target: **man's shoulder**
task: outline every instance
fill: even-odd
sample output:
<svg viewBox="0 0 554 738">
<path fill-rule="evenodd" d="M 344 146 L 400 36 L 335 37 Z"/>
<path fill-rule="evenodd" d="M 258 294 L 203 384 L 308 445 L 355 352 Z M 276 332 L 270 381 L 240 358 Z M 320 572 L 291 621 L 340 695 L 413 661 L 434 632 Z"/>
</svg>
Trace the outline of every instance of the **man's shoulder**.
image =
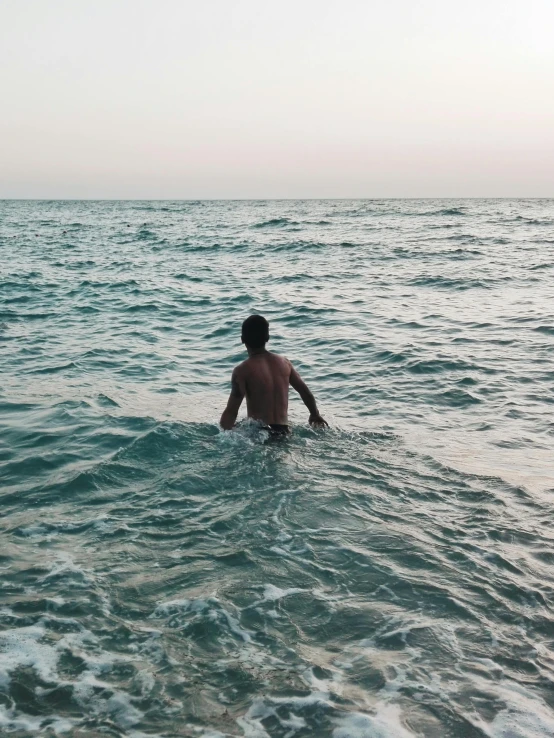
<svg viewBox="0 0 554 738">
<path fill-rule="evenodd" d="M 287 357 L 271 352 L 268 352 L 271 357 L 275 360 L 280 362 L 284 362 L 288 364 L 290 364 L 290 362 Z"/>
<path fill-rule="evenodd" d="M 292 365 L 287 357 L 276 354 L 271 354 L 273 365 L 279 372 L 283 372 L 284 374 L 289 375 L 292 369 Z"/>
<path fill-rule="evenodd" d="M 233 375 L 239 374 L 243 372 L 247 367 L 248 366 L 249 358 L 248 358 L 242 362 L 234 367 L 233 371 Z"/>
<path fill-rule="evenodd" d="M 238 375 L 244 374 L 250 371 L 250 370 L 257 371 L 260 365 L 257 357 L 249 357 L 234 367 L 233 374 Z M 271 364 L 280 365 L 288 369 L 292 366 L 288 358 L 272 352 L 268 352 L 264 355 Z"/>
</svg>

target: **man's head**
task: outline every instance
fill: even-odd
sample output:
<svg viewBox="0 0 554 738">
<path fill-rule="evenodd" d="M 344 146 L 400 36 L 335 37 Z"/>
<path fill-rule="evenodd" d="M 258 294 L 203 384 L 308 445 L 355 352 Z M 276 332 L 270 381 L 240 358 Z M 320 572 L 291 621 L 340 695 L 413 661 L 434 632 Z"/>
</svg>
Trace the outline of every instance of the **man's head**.
<svg viewBox="0 0 554 738">
<path fill-rule="evenodd" d="M 241 338 L 243 343 L 247 346 L 253 349 L 263 348 L 269 339 L 269 325 L 267 320 L 261 315 L 252 315 L 243 322 Z"/>
</svg>

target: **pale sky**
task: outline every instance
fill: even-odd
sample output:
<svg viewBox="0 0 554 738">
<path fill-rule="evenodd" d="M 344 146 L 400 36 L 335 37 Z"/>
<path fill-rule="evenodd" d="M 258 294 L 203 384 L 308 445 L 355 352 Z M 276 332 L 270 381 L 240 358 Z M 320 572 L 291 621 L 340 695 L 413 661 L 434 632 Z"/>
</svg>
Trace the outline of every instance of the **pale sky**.
<svg viewBox="0 0 554 738">
<path fill-rule="evenodd" d="M 445 197 L 554 197 L 554 0 L 279 0 L 0 0 L 0 198 L 148 198 Z"/>
</svg>

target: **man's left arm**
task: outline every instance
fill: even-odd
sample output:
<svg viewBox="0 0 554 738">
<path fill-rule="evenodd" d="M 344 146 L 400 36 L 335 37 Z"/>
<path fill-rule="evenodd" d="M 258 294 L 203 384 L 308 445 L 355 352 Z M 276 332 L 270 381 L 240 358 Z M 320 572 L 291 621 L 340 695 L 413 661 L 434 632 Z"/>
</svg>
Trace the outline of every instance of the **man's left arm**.
<svg viewBox="0 0 554 738">
<path fill-rule="evenodd" d="M 235 423 L 240 407 L 245 395 L 245 383 L 239 372 L 238 368 L 235 368 L 232 374 L 231 385 L 231 391 L 226 408 L 222 414 L 220 424 L 224 431 L 232 429 Z"/>
</svg>

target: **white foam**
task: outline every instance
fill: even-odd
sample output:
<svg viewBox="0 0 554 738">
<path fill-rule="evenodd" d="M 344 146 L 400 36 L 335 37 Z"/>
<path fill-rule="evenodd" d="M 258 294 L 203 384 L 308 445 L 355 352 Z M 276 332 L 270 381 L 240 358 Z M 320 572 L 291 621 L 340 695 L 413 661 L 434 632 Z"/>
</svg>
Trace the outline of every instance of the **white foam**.
<svg viewBox="0 0 554 738">
<path fill-rule="evenodd" d="M 45 583 L 52 579 L 63 578 L 70 578 L 73 585 L 85 587 L 92 584 L 92 576 L 84 569 L 75 563 L 70 555 L 66 553 L 60 553 L 56 561 L 52 564 L 48 573 L 37 580 L 40 583 Z"/>
<path fill-rule="evenodd" d="M 35 624 L 42 626 L 47 626 L 53 624 L 64 626 L 68 626 L 73 627 L 79 630 L 83 627 L 76 618 L 64 617 L 60 617 L 53 615 L 46 615 L 41 617 L 39 621 Z"/>
<path fill-rule="evenodd" d="M 252 637 L 252 632 L 242 628 L 240 626 L 238 619 L 229 614 L 227 611 L 223 610 L 223 614 L 227 621 L 230 629 L 233 633 L 241 638 L 246 642 L 250 641 Z"/>
<path fill-rule="evenodd" d="M 143 717 L 143 713 L 131 704 L 131 699 L 129 695 L 120 691 L 115 691 L 109 699 L 105 703 L 104 709 L 119 726 L 126 728 L 131 727 L 140 721 Z"/>
<path fill-rule="evenodd" d="M 390 599 L 393 601 L 399 601 L 400 598 L 394 593 L 394 591 L 384 584 L 380 584 L 376 589 L 374 593 L 374 595 L 376 595 L 380 592 L 382 591 L 389 595 Z"/>
<path fill-rule="evenodd" d="M 73 653 L 77 652 L 78 656 L 84 659 L 88 655 L 80 651 L 88 646 L 96 647 L 98 644 L 98 638 L 88 630 L 84 629 L 76 633 L 67 633 L 57 642 L 56 647 L 58 651 L 69 650 Z"/>
<path fill-rule="evenodd" d="M 43 536 L 49 533 L 49 529 L 45 525 L 41 524 L 36 524 L 34 525 L 30 525 L 19 529 L 19 533 L 23 536 L 28 537 Z"/>
<path fill-rule="evenodd" d="M 455 655 L 460 665 L 482 666 L 482 674 L 474 673 L 473 669 L 465 672 L 474 687 L 488 694 L 493 700 L 502 703 L 502 708 L 489 723 L 476 713 L 464 714 L 467 720 L 489 738 L 554 738 L 554 713 L 539 695 L 524 685 L 505 678 L 503 668 L 492 659 L 475 657 L 468 659 L 464 654 L 456 635 L 454 625 L 433 623 L 432 630 L 437 639 L 443 642 L 451 653 Z M 452 700 L 457 691 L 454 683 L 443 684 L 439 673 L 430 673 L 424 681 L 415 677 L 410 664 L 414 659 L 420 661 L 421 649 L 406 647 L 403 652 L 408 658 L 408 662 L 389 664 L 394 672 L 394 678 L 388 678 L 381 694 L 387 701 L 387 694 L 391 697 L 407 686 L 435 694 L 446 703 Z M 375 645 L 375 641 L 397 635 L 406 643 L 408 633 L 419 627 L 429 627 L 425 621 L 409 621 L 390 629 L 390 625 L 381 629 L 373 638 L 360 641 L 355 649 L 360 653 L 350 660 L 354 662 L 366 657 L 375 662 L 383 655 Z M 390 724 L 390 717 L 380 708 L 369 724 L 360 718 L 358 725 L 349 727 L 350 732 L 333 734 L 333 738 L 354 738 L 400 736 L 410 736 L 409 732 L 400 733 L 397 728 L 388 734 L 379 722 L 384 716 Z M 386 701 L 387 710 L 395 707 L 393 703 Z"/>
<path fill-rule="evenodd" d="M 333 720 L 337 726 L 333 731 L 333 738 L 415 738 L 415 734 L 405 728 L 402 724 L 400 718 L 401 714 L 400 709 L 396 704 L 380 703 L 376 707 L 376 715 L 370 715 L 357 712 L 350 713 Z"/>
<path fill-rule="evenodd" d="M 153 674 L 149 671 L 144 669 L 138 671 L 135 675 L 133 680 L 136 685 L 139 689 L 143 698 L 144 698 L 150 695 L 154 689 L 156 681 Z"/>
<path fill-rule="evenodd" d="M 59 735 L 68 732 L 74 727 L 74 722 L 56 715 L 46 716 L 32 716 L 16 711 L 14 707 L 8 709 L 5 705 L 0 705 L 0 731 L 8 733 L 18 731 L 24 731 L 28 734 L 33 735 L 47 730 L 49 734 L 53 733 Z"/>
<path fill-rule="evenodd" d="M 251 644 L 245 644 L 237 655 L 234 655 L 233 660 L 237 660 L 246 667 L 250 666 L 256 669 L 264 671 L 268 671 L 277 667 L 282 669 L 286 668 L 286 664 L 281 660 L 265 650 L 259 649 L 255 645 Z"/>
<path fill-rule="evenodd" d="M 144 714 L 134 706 L 130 695 L 114 688 L 112 684 L 99 681 L 96 675 L 112 671 L 114 664 L 132 660 L 118 654 L 98 650 L 98 640 L 91 632 L 67 633 L 53 645 L 42 641 L 47 634 L 43 623 L 51 618 L 45 618 L 37 625 L 0 631 L 0 688 L 5 689 L 9 687 L 11 673 L 22 666 L 32 668 L 40 679 L 48 684 L 69 685 L 73 687 L 73 693 L 75 700 L 96 714 L 109 715 L 121 728 L 128 728 L 136 724 Z M 60 717 L 36 718 L 23 715 L 13 709 L 9 710 L 2 708 L 0 715 L 0 725 L 6 730 L 21 730 L 30 732 L 49 729 L 57 733 L 68 732 L 74 724 Z M 56 671 L 60 654 L 65 651 L 69 651 L 83 660 L 87 668 L 72 682 L 62 680 Z M 142 677 L 142 691 L 148 693 L 153 687 L 153 677 L 145 673 Z M 91 646 L 96 649 L 94 653 L 87 652 L 86 648 Z M 102 693 L 96 694 L 96 687 L 102 687 Z M 68 623 L 72 623 L 72 619 L 66 619 Z M 41 688 L 37 688 L 37 693 L 41 693 Z"/>
<path fill-rule="evenodd" d="M 99 680 L 92 672 L 87 670 L 82 673 L 74 684 L 74 697 L 78 703 L 91 709 L 94 714 L 101 715 L 109 715 L 114 722 L 125 729 L 131 727 L 142 719 L 143 713 L 132 704 L 132 698 L 126 693 L 113 688 L 112 684 Z M 97 696 L 96 692 L 97 688 L 103 690 Z M 109 692 L 110 696 L 106 698 L 105 692 Z"/>
<path fill-rule="evenodd" d="M 328 699 L 333 687 L 336 687 L 336 682 L 340 681 L 339 675 L 335 672 L 332 680 L 326 679 L 321 679 L 315 676 L 313 665 L 304 671 L 301 676 L 304 682 L 317 694 L 326 694 Z"/>
<path fill-rule="evenodd" d="M 286 589 L 282 589 L 274 585 L 270 584 L 265 584 L 264 587 L 263 599 L 266 601 L 275 601 L 286 597 L 291 595 L 308 591 L 304 589 L 294 587 Z"/>
<path fill-rule="evenodd" d="M 272 697 L 271 700 L 274 704 L 278 704 L 291 705 L 298 709 L 317 705 L 324 705 L 331 706 L 330 701 L 330 693 L 326 691 L 314 691 L 307 695 L 303 696 L 276 697 Z"/>
<path fill-rule="evenodd" d="M 5 706 L 0 704 L 0 728 L 6 731 L 12 732 L 17 730 L 24 731 L 31 733 L 36 733 L 40 728 L 44 718 L 40 717 L 30 716 L 16 713 L 14 708 L 7 709 Z"/>
<path fill-rule="evenodd" d="M 44 627 L 36 625 L 27 627 L 5 630 L 0 632 L 0 652 L 2 656 L 0 667 L 0 686 L 6 688 L 10 682 L 10 673 L 21 667 L 30 667 L 34 669 L 41 680 L 48 683 L 57 681 L 56 669 L 58 660 L 58 654 L 52 646 L 39 642 L 45 635 Z"/>
<path fill-rule="evenodd" d="M 156 618 L 178 616 L 192 614 L 193 617 L 204 617 L 213 622 L 226 623 L 229 631 L 240 638 L 245 642 L 249 642 L 254 634 L 250 631 L 241 627 L 238 618 L 227 611 L 214 595 L 205 599 L 184 599 L 174 600 L 158 605 L 151 616 Z M 185 616 L 183 625 L 187 623 L 187 619 Z"/>
<path fill-rule="evenodd" d="M 499 698 L 507 705 L 495 717 L 493 721 L 487 727 L 480 723 L 479 725 L 490 738 L 541 738 L 554 737 L 554 712 L 542 699 L 523 686 L 514 682 L 501 681 L 496 687 Z"/>
<path fill-rule="evenodd" d="M 237 723 L 244 733 L 244 738 L 270 738 L 269 734 L 265 731 L 261 721 L 266 718 L 275 714 L 275 710 L 269 708 L 262 698 L 256 698 L 244 716 L 237 719 Z"/>
<path fill-rule="evenodd" d="M 56 734 L 63 733 L 67 732 L 73 728 L 73 722 L 66 718 L 56 717 L 52 718 L 51 716 L 48 726 L 49 729 L 54 731 Z"/>
<path fill-rule="evenodd" d="M 265 718 L 272 717 L 277 720 L 284 729 L 288 729 L 285 738 L 292 738 L 296 732 L 306 727 L 306 721 L 300 716 L 289 710 L 288 717 L 282 717 L 276 709 L 280 706 L 293 706 L 298 709 L 323 703 L 328 704 L 327 700 L 329 696 L 327 693 L 313 693 L 305 697 L 286 697 L 281 698 L 269 696 L 255 698 L 245 715 L 238 718 L 236 722 L 242 730 L 245 738 L 270 738 L 262 723 Z"/>
<path fill-rule="evenodd" d="M 246 445 L 251 446 L 265 444 L 268 439 L 268 434 L 263 429 L 259 421 L 246 418 L 238 423 L 232 430 L 228 431 L 221 430 L 217 438 L 219 443 L 227 445 L 243 447 Z"/>
<path fill-rule="evenodd" d="M 287 737 L 291 735 L 302 728 L 306 727 L 306 721 L 301 717 L 296 715 L 290 711 L 288 719 L 281 719 L 281 726 L 291 728 L 291 731 L 287 735 Z"/>
<path fill-rule="evenodd" d="M 159 618 L 187 612 L 199 613 L 209 609 L 209 601 L 201 599 L 177 599 L 158 605 L 151 617 L 155 617 Z"/>
<path fill-rule="evenodd" d="M 61 607 L 66 604 L 66 600 L 63 597 L 59 596 L 55 596 L 46 599 L 47 603 L 53 605 L 55 609 Z"/>
<path fill-rule="evenodd" d="M 291 556 L 291 555 L 290 551 L 288 551 L 278 546 L 271 546 L 269 550 L 280 555 L 280 556 L 287 557 Z"/>
<path fill-rule="evenodd" d="M 554 726 L 551 715 L 515 712 L 509 709 L 500 712 L 495 718 L 490 727 L 489 733 L 492 738 L 544 738 L 547 736 L 554 736 Z"/>
<path fill-rule="evenodd" d="M 147 658 L 151 664 L 160 664 L 166 661 L 171 664 L 177 665 L 177 661 L 168 655 L 164 647 L 160 631 L 152 630 L 149 635 L 150 636 L 135 648 L 137 652 L 141 654 Z"/>
</svg>

